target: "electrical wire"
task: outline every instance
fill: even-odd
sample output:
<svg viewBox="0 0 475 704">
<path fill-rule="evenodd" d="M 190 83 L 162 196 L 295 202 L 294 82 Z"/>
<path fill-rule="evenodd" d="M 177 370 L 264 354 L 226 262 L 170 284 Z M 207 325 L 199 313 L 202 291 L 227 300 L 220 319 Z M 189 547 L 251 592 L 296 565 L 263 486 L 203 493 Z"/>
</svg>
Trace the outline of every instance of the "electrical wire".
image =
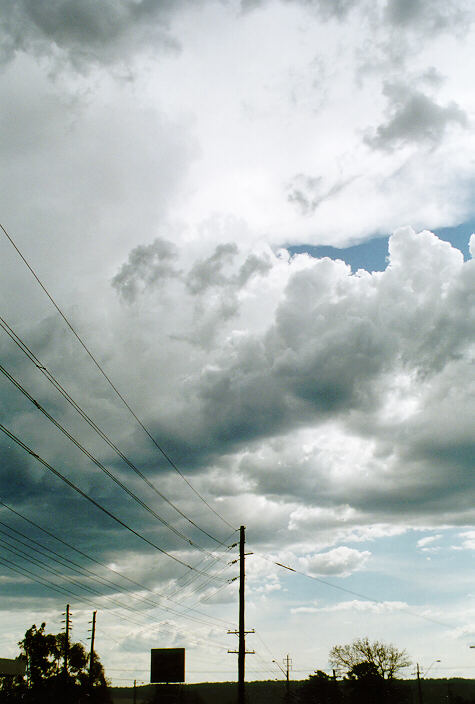
<svg viewBox="0 0 475 704">
<path fill-rule="evenodd" d="M 82 556 L 131 584 L 147 592 L 150 591 L 148 587 L 137 581 L 119 572 L 108 565 L 96 559 L 62 539 L 14 509 L 4 502 L 0 500 L 0 505 L 4 507 L 12 513 L 50 537 Z M 170 595 L 158 594 L 158 596 L 180 606 L 184 606 L 182 603 L 174 599 Z M 230 546 L 230 549 L 236 546 Z"/>
<path fill-rule="evenodd" d="M 48 559 L 52 560 L 81 576 L 91 579 L 95 582 L 99 582 L 103 586 L 109 587 L 112 586 L 120 592 L 124 592 L 123 588 L 109 580 L 104 579 L 70 559 L 60 555 L 42 544 L 0 521 L 0 524 L 6 526 L 10 530 L 24 537 L 36 546 L 35 551 Z M 205 617 L 210 623 L 210 618 L 214 620 L 213 626 L 219 622 L 226 625 L 230 622 L 216 617 L 212 617 L 193 607 L 185 604 L 180 604 L 184 610 L 180 611 L 159 603 L 147 597 L 138 596 L 132 593 L 133 598 L 144 603 L 153 608 L 157 607 L 181 617 L 185 616 L 191 611 Z M 30 545 L 0 529 L 0 533 L 4 534 L 31 550 Z M 129 605 L 125 605 L 118 602 L 113 602 L 121 608 L 129 609 Z M 112 598 L 101 594 L 95 590 L 98 595 L 109 600 Z M 67 562 L 71 562 L 75 567 L 71 567 Z M 129 591 L 126 596 L 131 596 Z M 199 622 L 204 623 L 201 618 Z M 51 552 L 52 556 L 46 553 Z M 194 616 L 193 620 L 198 620 Z M 223 587 L 228 586 L 225 583 Z"/>
<path fill-rule="evenodd" d="M 47 579 L 28 569 L 13 562 L 2 556 L 0 559 L 0 564 L 4 564 L 9 569 L 27 577 L 31 581 L 35 582 L 55 591 L 69 598 L 72 596 L 76 599 L 89 605 L 96 609 L 96 603 L 89 598 L 72 590 L 70 587 L 66 588 Z M 141 623 L 121 613 L 120 619 L 127 621 L 141 628 L 146 627 L 150 627 L 150 624 L 160 625 L 167 622 L 167 620 L 158 621 L 148 616 L 145 623 Z M 207 623 L 199 619 L 188 617 L 192 620 L 210 627 L 209 623 Z M 211 641 L 207 641 L 213 645 L 214 647 L 223 648 L 224 646 L 216 644 Z M 40 569 L 48 573 L 52 571 L 40 565 Z M 197 638 L 207 642 L 199 636 L 194 636 Z M 118 608 L 125 609 L 128 607 L 121 606 Z M 211 627 L 216 627 L 212 623 Z"/>
<path fill-rule="evenodd" d="M 203 572 L 182 560 L 159 546 L 131 527 L 97 501 L 83 491 L 76 485 L 57 470 L 53 468 L 50 464 L 30 448 L 2 424 L 0 424 L 0 430 L 46 468 L 84 498 L 86 499 L 113 520 L 143 541 L 152 547 L 176 562 L 189 569 L 199 573 L 207 577 L 212 577 L 209 573 Z"/>
<path fill-rule="evenodd" d="M 35 399 L 31 395 L 15 377 L 6 370 L 4 366 L 0 362 L 0 372 L 65 436 L 108 477 L 137 503 L 160 522 L 176 535 L 192 546 L 203 552 L 210 554 L 214 559 L 220 560 L 218 558 L 177 529 L 143 501 L 109 470 L 88 450 L 58 421 Z"/>
<path fill-rule="evenodd" d="M 261 553 L 255 553 L 264 559 L 269 562 L 293 573 L 300 575 L 318 582 L 333 589 L 338 590 L 376 604 L 385 605 L 384 601 L 370 597 L 366 595 L 332 583 L 299 570 L 276 561 L 271 558 L 266 556 Z M 425 615 L 414 612 L 404 608 L 396 607 L 398 611 L 403 612 L 415 617 L 423 619 L 448 628 L 453 628 L 453 626 Z"/>
<path fill-rule="evenodd" d="M 222 521 L 231 528 L 235 529 L 221 514 L 212 507 L 209 503 L 193 486 L 181 471 L 172 459 L 160 445 L 134 411 L 91 352 L 47 289 L 25 257 L 19 249 L 12 238 L 0 222 L 0 227 L 11 244 L 26 266 L 66 324 L 97 368 L 113 390 L 157 449 L 171 466 L 178 474 L 201 501 Z"/>
<path fill-rule="evenodd" d="M 17 557 L 25 559 L 41 569 L 49 575 L 53 575 L 65 579 L 75 587 L 84 590 L 106 602 L 110 603 L 115 607 L 127 612 L 144 616 L 144 609 L 138 609 L 133 607 L 129 604 L 124 604 L 111 597 L 101 594 L 98 590 L 81 583 L 67 575 L 62 573 L 51 566 L 45 564 L 21 550 L 15 547 L 5 547 L 9 543 L 0 538 L 0 543 L 4 543 L 4 550 L 12 553 Z M 175 611 L 174 614 L 192 621 L 212 628 L 216 628 L 216 623 L 209 620 L 206 621 L 198 617 Z M 87 597 L 72 590 L 70 586 L 66 587 L 62 584 L 56 584 L 56 586 L 70 592 L 74 597 L 86 600 L 91 604 L 95 606 L 96 604 Z M 145 624 L 138 621 L 127 615 L 122 614 L 120 617 L 142 628 Z M 165 622 L 152 619 L 147 614 L 146 619 L 146 625 L 149 626 L 151 622 L 158 624 Z M 175 610 L 169 609 L 165 609 L 172 612 Z"/>
<path fill-rule="evenodd" d="M 192 525 L 205 535 L 221 546 L 226 547 L 226 544 L 201 527 L 161 492 L 157 488 L 127 457 L 101 428 L 97 425 L 53 375 L 5 320 L 1 315 L 0 317 L 0 326 L 32 363 L 48 380 L 65 399 L 88 424 L 111 448 L 146 484 L 150 488 L 163 500 Z"/>
</svg>

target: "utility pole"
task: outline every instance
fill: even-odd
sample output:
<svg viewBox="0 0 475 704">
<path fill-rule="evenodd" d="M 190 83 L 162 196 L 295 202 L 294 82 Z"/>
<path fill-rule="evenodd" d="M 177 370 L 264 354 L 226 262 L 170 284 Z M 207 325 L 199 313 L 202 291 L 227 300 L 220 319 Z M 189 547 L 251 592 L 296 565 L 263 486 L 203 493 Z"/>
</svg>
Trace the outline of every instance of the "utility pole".
<svg viewBox="0 0 475 704">
<path fill-rule="evenodd" d="M 292 664 L 289 654 L 287 654 L 284 663 L 286 667 L 286 701 L 290 703 L 290 679 L 289 675 Z"/>
<path fill-rule="evenodd" d="M 417 663 L 417 669 L 416 669 L 418 688 L 418 698 L 419 704 L 423 704 L 422 689 L 421 685 L 420 670 L 419 663 Z"/>
<path fill-rule="evenodd" d="M 254 654 L 254 651 L 246 651 L 245 635 L 249 633 L 254 633 L 254 629 L 250 631 L 245 630 L 245 530 L 245 526 L 240 526 L 239 556 L 240 571 L 239 578 L 239 627 L 238 631 L 228 631 L 228 633 L 232 633 L 239 636 L 238 647 L 238 651 L 227 651 L 230 653 L 234 653 L 238 654 L 238 704 L 245 704 L 245 654 Z"/>
<path fill-rule="evenodd" d="M 65 680 L 67 680 L 68 672 L 69 647 L 70 621 L 70 606 L 68 603 L 66 607 L 65 618 L 65 636 L 64 653 L 63 672 Z"/>
<path fill-rule="evenodd" d="M 91 640 L 90 652 L 89 673 L 89 684 L 91 688 L 93 685 L 93 676 L 94 654 L 94 643 L 95 637 L 96 617 L 97 611 L 94 611 L 92 619 Z"/>
<path fill-rule="evenodd" d="M 290 701 L 290 670 L 292 666 L 292 661 L 288 653 L 287 656 L 283 659 L 283 663 L 285 666 L 285 671 L 277 660 L 272 660 L 283 673 L 286 677 L 286 690 L 285 701 L 288 702 Z"/>
<path fill-rule="evenodd" d="M 245 704 L 245 614 L 245 526 L 240 526 L 240 568 L 239 591 L 239 634 L 238 657 L 238 700 L 239 704 Z"/>
<path fill-rule="evenodd" d="M 133 704 L 136 704 L 136 681 L 134 678 L 133 695 Z"/>
</svg>

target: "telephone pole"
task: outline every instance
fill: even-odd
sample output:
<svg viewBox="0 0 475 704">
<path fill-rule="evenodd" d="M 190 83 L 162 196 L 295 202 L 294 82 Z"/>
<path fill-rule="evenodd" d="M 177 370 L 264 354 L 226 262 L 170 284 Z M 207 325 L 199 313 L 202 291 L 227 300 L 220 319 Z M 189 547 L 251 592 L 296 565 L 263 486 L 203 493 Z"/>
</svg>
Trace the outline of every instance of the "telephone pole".
<svg viewBox="0 0 475 704">
<path fill-rule="evenodd" d="M 238 631 L 228 631 L 228 633 L 232 633 L 239 636 L 238 647 L 238 651 L 227 651 L 230 653 L 234 653 L 238 654 L 238 704 L 245 704 L 245 654 L 254 654 L 254 651 L 246 651 L 245 636 L 249 633 L 254 633 L 254 629 L 249 631 L 245 630 L 245 530 L 245 526 L 240 526 L 239 556 L 240 571 L 239 578 L 239 627 Z"/>
<path fill-rule="evenodd" d="M 245 534 L 245 526 L 240 526 L 240 568 L 239 591 L 239 634 L 238 657 L 238 700 L 239 704 L 244 704 L 245 700 L 245 622 Z"/>
<path fill-rule="evenodd" d="M 292 663 L 290 656 L 287 653 L 284 663 L 286 666 L 286 697 L 287 701 L 290 701 L 290 678 L 289 676 Z"/>
<path fill-rule="evenodd" d="M 272 660 L 282 672 L 286 678 L 286 685 L 285 702 L 290 702 L 290 670 L 292 666 L 292 660 L 289 654 L 283 659 L 283 663 L 285 666 L 284 670 L 277 660 Z"/>
<path fill-rule="evenodd" d="M 68 673 L 69 646 L 70 630 L 70 606 L 68 603 L 66 607 L 65 618 L 65 634 L 64 653 L 63 672 L 65 679 L 67 679 Z"/>
<path fill-rule="evenodd" d="M 420 674 L 420 670 L 419 663 L 417 663 L 416 673 L 417 675 L 418 692 L 418 696 L 419 704 L 423 704 L 422 690 Z"/>
<path fill-rule="evenodd" d="M 92 619 L 91 640 L 90 652 L 89 673 L 89 684 L 91 688 L 93 685 L 93 676 L 94 654 L 94 643 L 95 637 L 96 617 L 97 611 L 94 611 Z"/>
</svg>

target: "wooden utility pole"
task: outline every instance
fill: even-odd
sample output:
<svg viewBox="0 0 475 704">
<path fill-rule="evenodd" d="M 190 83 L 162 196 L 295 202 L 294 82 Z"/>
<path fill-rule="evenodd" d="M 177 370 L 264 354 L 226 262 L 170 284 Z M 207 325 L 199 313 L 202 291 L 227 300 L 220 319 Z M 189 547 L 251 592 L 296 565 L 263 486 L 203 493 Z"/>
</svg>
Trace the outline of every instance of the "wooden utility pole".
<svg viewBox="0 0 475 704">
<path fill-rule="evenodd" d="M 64 655 L 63 672 L 65 679 L 67 679 L 68 673 L 69 646 L 70 630 L 70 606 L 68 603 L 66 607 L 65 620 L 65 634 Z"/>
<path fill-rule="evenodd" d="M 289 654 L 287 654 L 285 659 L 286 671 L 286 697 L 287 701 L 290 701 L 290 668 L 292 663 Z"/>
<path fill-rule="evenodd" d="M 97 611 L 94 611 L 92 619 L 91 640 L 90 652 L 89 673 L 89 684 L 91 688 L 93 685 L 93 680 L 94 650 L 95 631 L 96 623 L 96 617 Z"/>
<path fill-rule="evenodd" d="M 227 631 L 239 636 L 238 651 L 227 651 L 230 653 L 234 653 L 238 654 L 238 704 L 245 704 L 245 654 L 254 654 L 254 651 L 246 651 L 245 636 L 249 633 L 254 633 L 254 630 L 248 631 L 245 630 L 245 530 L 245 526 L 240 526 L 239 556 L 240 571 L 239 578 L 239 626 L 238 631 Z"/>
<path fill-rule="evenodd" d="M 239 590 L 239 634 L 238 657 L 238 700 L 239 704 L 245 704 L 245 614 L 245 526 L 240 526 L 240 567 Z"/>
<path fill-rule="evenodd" d="M 419 663 L 417 663 L 416 674 L 417 674 L 418 694 L 418 698 L 419 704 L 423 704 L 422 688 L 421 684 L 420 671 Z"/>
</svg>

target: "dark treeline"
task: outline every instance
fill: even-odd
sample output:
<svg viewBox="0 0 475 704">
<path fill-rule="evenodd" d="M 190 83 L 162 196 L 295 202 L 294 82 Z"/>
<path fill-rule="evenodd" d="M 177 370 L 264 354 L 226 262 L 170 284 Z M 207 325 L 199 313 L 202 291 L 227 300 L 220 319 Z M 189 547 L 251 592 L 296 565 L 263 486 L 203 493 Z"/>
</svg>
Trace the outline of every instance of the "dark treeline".
<svg viewBox="0 0 475 704">
<path fill-rule="evenodd" d="M 250 682 L 246 686 L 246 704 L 335 704 L 368 704 L 373 700 L 362 698 L 368 694 L 361 690 L 357 692 L 348 680 L 339 680 L 335 683 L 328 677 L 329 688 L 313 687 L 314 681 L 310 678 L 304 681 L 291 681 L 288 696 L 285 682 L 275 680 Z M 137 687 L 135 695 L 136 704 L 154 704 L 160 702 L 172 704 L 237 704 L 237 686 L 233 681 L 225 683 L 205 683 L 185 685 L 171 689 L 167 697 L 165 688 L 148 685 Z M 456 678 L 450 679 L 433 679 L 423 680 L 421 684 L 422 690 L 423 704 L 475 704 L 475 680 Z M 414 680 L 394 680 L 390 681 L 391 693 L 380 691 L 378 695 L 377 704 L 419 704 L 418 681 Z M 133 688 L 110 688 L 113 704 L 134 704 Z"/>
</svg>

